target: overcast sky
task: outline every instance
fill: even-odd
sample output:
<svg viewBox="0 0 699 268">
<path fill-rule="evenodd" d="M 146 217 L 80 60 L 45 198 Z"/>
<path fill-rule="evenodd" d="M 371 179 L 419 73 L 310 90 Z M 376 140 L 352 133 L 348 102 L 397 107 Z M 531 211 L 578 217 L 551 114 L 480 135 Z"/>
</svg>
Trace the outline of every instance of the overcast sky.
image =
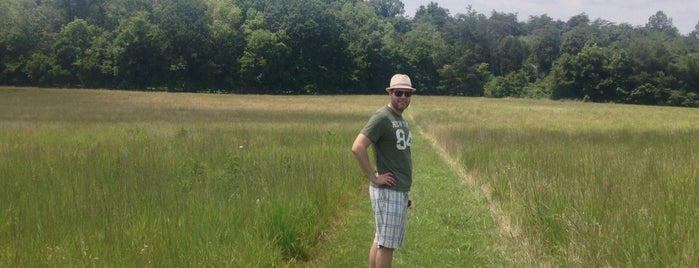
<svg viewBox="0 0 699 268">
<path fill-rule="evenodd" d="M 598 18 L 619 24 L 624 22 L 636 26 L 643 26 L 648 22 L 648 18 L 658 11 L 662 11 L 672 20 L 673 24 L 682 34 L 686 35 L 694 29 L 699 20 L 699 0 L 569 0 L 565 1 L 543 0 L 420 0 L 402 0 L 405 6 L 406 15 L 413 17 L 418 7 L 422 5 L 426 6 L 431 2 L 436 2 L 440 7 L 448 9 L 451 15 L 459 13 L 465 13 L 469 4 L 475 12 L 489 16 L 493 10 L 500 12 L 517 13 L 519 21 L 527 21 L 530 16 L 547 14 L 551 18 L 566 22 L 573 16 L 586 13 L 592 22 Z"/>
</svg>

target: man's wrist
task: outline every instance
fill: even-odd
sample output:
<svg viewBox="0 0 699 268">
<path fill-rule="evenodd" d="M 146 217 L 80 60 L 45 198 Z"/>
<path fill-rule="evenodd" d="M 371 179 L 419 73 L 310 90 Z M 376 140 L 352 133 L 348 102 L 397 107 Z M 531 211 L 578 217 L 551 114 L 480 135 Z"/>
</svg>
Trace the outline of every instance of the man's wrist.
<svg viewBox="0 0 699 268">
<path fill-rule="evenodd" d="M 369 180 L 370 182 L 375 184 L 376 182 L 377 180 L 378 182 L 378 177 L 379 175 L 377 171 L 375 171 L 369 176 Z"/>
</svg>

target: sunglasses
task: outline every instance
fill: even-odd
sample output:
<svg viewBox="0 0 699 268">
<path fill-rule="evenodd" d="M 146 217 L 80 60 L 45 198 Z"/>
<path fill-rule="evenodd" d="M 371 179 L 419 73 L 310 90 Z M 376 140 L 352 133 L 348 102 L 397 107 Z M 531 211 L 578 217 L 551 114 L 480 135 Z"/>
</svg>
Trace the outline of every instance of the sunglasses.
<svg viewBox="0 0 699 268">
<path fill-rule="evenodd" d="M 410 97 L 411 97 L 413 93 L 412 92 L 404 91 L 393 91 L 394 95 L 398 97 L 402 97 L 404 95 L 409 98 Z"/>
</svg>

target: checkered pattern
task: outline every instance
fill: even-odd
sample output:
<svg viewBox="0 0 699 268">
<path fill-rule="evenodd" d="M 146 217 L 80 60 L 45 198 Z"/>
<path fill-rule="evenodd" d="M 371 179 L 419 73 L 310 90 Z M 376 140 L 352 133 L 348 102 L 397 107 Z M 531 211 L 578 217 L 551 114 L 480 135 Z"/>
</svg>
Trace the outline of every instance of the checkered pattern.
<svg viewBox="0 0 699 268">
<path fill-rule="evenodd" d="M 386 188 L 381 188 L 370 185 L 370 195 L 376 223 L 376 231 L 374 240 L 379 246 L 389 248 L 398 248 L 402 246 L 406 232 L 408 204 L 409 197 L 408 192 L 397 191 Z"/>
</svg>

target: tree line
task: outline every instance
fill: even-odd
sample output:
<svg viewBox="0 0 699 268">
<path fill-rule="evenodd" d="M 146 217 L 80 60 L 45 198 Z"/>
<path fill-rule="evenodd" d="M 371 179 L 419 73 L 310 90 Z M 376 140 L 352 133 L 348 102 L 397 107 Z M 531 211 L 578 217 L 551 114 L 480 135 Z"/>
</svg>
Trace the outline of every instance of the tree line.
<svg viewBox="0 0 699 268">
<path fill-rule="evenodd" d="M 523 22 L 518 21 L 516 14 L 493 11 L 488 16 L 470 9 L 464 14 L 453 14 L 433 2 L 419 8 L 413 16 L 406 15 L 403 3 L 397 0 L 0 0 L 0 85 L 57 87 L 279 94 L 362 94 L 382 92 L 390 76 L 397 72 L 410 74 L 419 94 L 502 97 L 525 97 L 699 107 L 699 22 L 691 33 L 682 35 L 663 11 L 652 14 L 644 26 L 614 23 L 601 19 L 592 20 L 584 13 L 572 17 L 567 21 L 555 20 L 546 15 L 532 16 Z"/>
</svg>

